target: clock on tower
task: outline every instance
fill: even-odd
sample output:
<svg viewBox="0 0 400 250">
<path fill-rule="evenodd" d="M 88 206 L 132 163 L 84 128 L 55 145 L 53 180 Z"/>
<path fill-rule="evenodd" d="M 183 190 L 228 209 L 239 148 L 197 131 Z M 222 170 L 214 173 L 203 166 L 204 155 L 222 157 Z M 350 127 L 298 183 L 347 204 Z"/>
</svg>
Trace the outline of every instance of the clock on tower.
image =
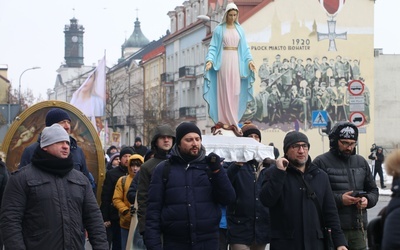
<svg viewBox="0 0 400 250">
<path fill-rule="evenodd" d="M 65 61 L 68 67 L 80 67 L 84 65 L 83 60 L 83 38 L 84 28 L 82 25 L 78 25 L 78 21 L 75 17 L 70 20 L 70 25 L 66 25 L 64 30 L 65 38 Z"/>
</svg>

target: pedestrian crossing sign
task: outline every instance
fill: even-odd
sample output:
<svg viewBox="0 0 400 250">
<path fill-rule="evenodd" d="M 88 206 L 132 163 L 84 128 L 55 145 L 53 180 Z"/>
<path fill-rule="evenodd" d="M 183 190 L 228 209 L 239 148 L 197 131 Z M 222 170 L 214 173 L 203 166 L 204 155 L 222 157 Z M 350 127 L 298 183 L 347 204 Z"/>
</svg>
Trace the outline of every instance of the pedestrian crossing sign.
<svg viewBox="0 0 400 250">
<path fill-rule="evenodd" d="M 312 111 L 312 126 L 315 127 L 323 127 L 327 126 L 328 120 L 328 115 L 326 111 L 324 110 L 315 110 L 317 111 Z"/>
</svg>

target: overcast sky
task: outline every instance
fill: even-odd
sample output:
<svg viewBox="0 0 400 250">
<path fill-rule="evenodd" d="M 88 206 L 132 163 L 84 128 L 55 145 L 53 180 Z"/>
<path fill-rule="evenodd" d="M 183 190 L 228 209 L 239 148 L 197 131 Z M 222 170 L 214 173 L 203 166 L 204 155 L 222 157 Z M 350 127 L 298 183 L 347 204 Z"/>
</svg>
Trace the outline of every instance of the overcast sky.
<svg viewBox="0 0 400 250">
<path fill-rule="evenodd" d="M 85 65 L 97 64 L 106 50 L 107 66 L 114 66 L 121 55 L 121 45 L 131 34 L 134 28 L 134 22 L 138 16 L 144 34 L 150 41 L 159 39 L 169 28 L 169 19 L 167 12 L 182 4 L 184 0 L 151 0 L 141 1 L 115 0 L 111 1 L 101 0 L 73 0 L 67 1 L 39 0 L 35 1 L 27 0 L 8 1 L 0 0 L 0 64 L 8 64 L 8 78 L 12 84 L 13 88 L 18 89 L 20 75 L 26 69 L 37 66 L 42 68 L 25 72 L 21 80 L 21 89 L 23 93 L 29 87 L 37 97 L 40 93 L 45 100 L 47 99 L 46 90 L 54 87 L 56 76 L 56 71 L 64 60 L 64 26 L 70 23 L 70 19 L 75 16 L 80 24 L 85 27 L 84 40 L 84 61 Z M 375 7 L 375 48 L 383 48 L 384 54 L 400 54 L 400 0 L 376 0 Z"/>
</svg>

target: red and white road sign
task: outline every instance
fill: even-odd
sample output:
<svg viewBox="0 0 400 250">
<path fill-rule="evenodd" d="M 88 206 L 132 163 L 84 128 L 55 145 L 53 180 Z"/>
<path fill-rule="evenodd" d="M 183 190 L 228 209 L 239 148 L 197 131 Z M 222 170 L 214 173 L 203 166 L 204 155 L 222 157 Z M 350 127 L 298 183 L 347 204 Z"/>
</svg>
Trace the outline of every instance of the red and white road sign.
<svg viewBox="0 0 400 250">
<path fill-rule="evenodd" d="M 351 95 L 356 95 L 354 96 L 361 95 L 364 91 L 364 83 L 362 81 L 358 80 L 351 80 L 348 85 L 348 89 Z"/>
<path fill-rule="evenodd" d="M 358 127 L 362 127 L 360 126 L 364 125 L 365 121 L 365 115 L 361 112 L 354 112 L 350 114 L 349 121 L 351 122 Z"/>
</svg>

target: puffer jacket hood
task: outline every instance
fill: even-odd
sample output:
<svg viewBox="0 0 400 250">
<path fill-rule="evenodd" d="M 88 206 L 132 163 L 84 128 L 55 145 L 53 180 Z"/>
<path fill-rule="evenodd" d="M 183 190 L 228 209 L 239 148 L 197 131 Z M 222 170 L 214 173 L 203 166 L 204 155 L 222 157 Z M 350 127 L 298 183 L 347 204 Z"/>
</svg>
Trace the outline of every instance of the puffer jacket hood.
<svg viewBox="0 0 400 250">
<path fill-rule="evenodd" d="M 151 142 L 151 148 L 152 150 L 156 150 L 157 148 L 156 143 L 157 139 L 161 136 L 169 136 L 173 137 L 173 146 L 175 143 L 175 139 L 176 135 L 174 130 L 168 125 L 160 125 L 162 126 L 158 126 L 155 130 L 155 132 Z"/>
<path fill-rule="evenodd" d="M 134 153 L 136 154 L 131 155 L 128 160 L 128 166 L 131 166 L 131 162 L 135 160 L 139 160 L 141 163 L 142 164 L 144 163 L 144 159 L 140 154 Z M 135 173 L 133 171 L 131 167 L 126 168 L 128 169 L 128 173 L 133 177 L 135 176 Z"/>
</svg>

